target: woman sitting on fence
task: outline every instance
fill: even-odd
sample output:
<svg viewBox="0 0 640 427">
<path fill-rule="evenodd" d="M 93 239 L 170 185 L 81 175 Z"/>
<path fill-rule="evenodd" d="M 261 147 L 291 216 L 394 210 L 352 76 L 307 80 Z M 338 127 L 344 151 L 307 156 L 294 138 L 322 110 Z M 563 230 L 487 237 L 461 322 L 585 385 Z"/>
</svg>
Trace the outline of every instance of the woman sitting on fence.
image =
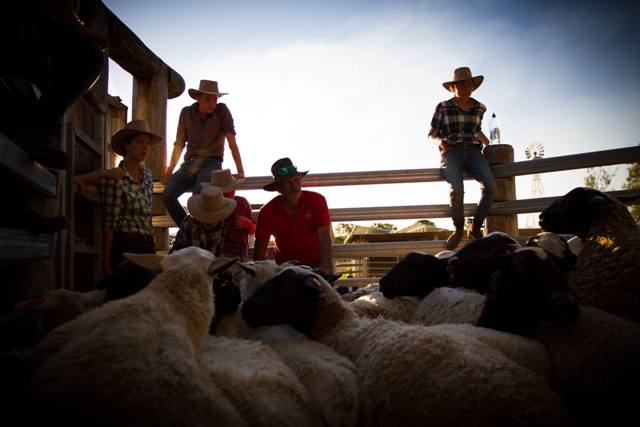
<svg viewBox="0 0 640 427">
<path fill-rule="evenodd" d="M 454 97 L 439 103 L 432 118 L 429 138 L 438 143 L 441 156 L 441 165 L 445 179 L 450 185 L 450 202 L 455 230 L 446 241 L 445 247 L 450 250 L 455 248 L 463 237 L 464 225 L 464 198 L 463 171 L 467 170 L 472 177 L 481 183 L 482 195 L 472 222 L 469 237 L 475 240 L 482 237 L 482 225 L 488 214 L 496 192 L 496 184 L 488 163 L 482 153 L 483 144 L 488 145 L 489 141 L 481 130 L 481 123 L 486 107 L 469 95 L 483 82 L 483 76 L 473 76 L 468 66 L 454 70 L 452 81 L 443 83 L 444 88 L 453 93 Z"/>
</svg>

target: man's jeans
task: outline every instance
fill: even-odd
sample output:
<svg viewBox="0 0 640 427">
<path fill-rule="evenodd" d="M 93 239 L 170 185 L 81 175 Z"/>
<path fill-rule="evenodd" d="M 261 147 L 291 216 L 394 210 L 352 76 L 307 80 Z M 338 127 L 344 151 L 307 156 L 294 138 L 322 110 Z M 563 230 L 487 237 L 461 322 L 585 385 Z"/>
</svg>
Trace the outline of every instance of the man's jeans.
<svg viewBox="0 0 640 427">
<path fill-rule="evenodd" d="M 201 190 L 201 182 L 211 182 L 211 171 L 221 169 L 223 161 L 219 158 L 208 158 L 206 159 L 195 159 L 184 161 L 178 171 L 172 174 L 168 181 L 163 194 L 163 200 L 167 211 L 178 227 L 187 215 L 184 209 L 178 200 L 179 197 L 186 192 L 191 191 L 195 194 L 199 194 Z"/>
<path fill-rule="evenodd" d="M 496 183 L 488 163 L 483 154 L 479 145 L 451 145 L 441 156 L 441 166 L 444 170 L 443 174 L 445 179 L 450 185 L 450 202 L 454 227 L 459 228 L 464 228 L 464 196 L 463 171 L 465 170 L 476 180 L 481 183 L 482 195 L 473 219 L 475 227 L 480 227 L 488 214 L 496 193 Z"/>
</svg>

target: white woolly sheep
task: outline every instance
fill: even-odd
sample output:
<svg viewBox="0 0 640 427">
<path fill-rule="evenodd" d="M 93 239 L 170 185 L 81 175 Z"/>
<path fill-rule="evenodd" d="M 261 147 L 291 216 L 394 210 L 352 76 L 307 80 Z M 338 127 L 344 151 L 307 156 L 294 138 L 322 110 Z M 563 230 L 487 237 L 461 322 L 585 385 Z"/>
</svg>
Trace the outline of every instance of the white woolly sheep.
<svg viewBox="0 0 640 427">
<path fill-rule="evenodd" d="M 34 372 L 30 388 L 31 402 L 29 414 L 39 419 L 33 421 L 77 425 L 200 426 L 216 424 L 231 425 L 244 425 L 237 411 L 215 386 L 203 376 L 201 352 L 213 313 L 212 292 L 212 277 L 217 266 L 226 262 L 199 248 L 191 247 L 162 258 L 151 255 L 137 255 L 143 262 L 163 270 L 146 288 L 130 297 L 112 302 L 87 313 L 53 330 L 37 346 L 31 359 Z"/>
<path fill-rule="evenodd" d="M 635 321 L 640 322 L 640 234 L 640 229 L 623 203 L 599 191 L 587 188 L 576 188 L 554 202 L 540 214 L 540 225 L 544 230 L 564 234 L 574 234 L 583 240 L 583 248 L 576 264 L 576 269 L 569 274 L 569 283 L 583 304 L 599 308 L 607 312 Z"/>
<path fill-rule="evenodd" d="M 271 337 L 264 340 L 284 361 L 288 368 L 292 370 L 309 393 L 311 415 L 317 426 L 336 427 L 355 427 L 358 422 L 359 400 L 355 367 L 351 361 L 345 357 L 339 355 L 325 344 L 307 339 L 280 339 Z"/>
<path fill-rule="evenodd" d="M 435 289 L 419 302 L 409 320 L 409 323 L 430 326 L 446 323 L 459 324 L 467 323 L 475 325 L 480 317 L 486 301 L 486 296 L 480 294 L 475 291 L 459 288 L 440 287 Z"/>
<path fill-rule="evenodd" d="M 363 404 L 363 425 L 406 426 L 429 424 L 435 426 L 475 426 L 564 425 L 571 424 L 572 418 L 561 398 L 548 386 L 540 375 L 514 362 L 502 353 L 477 339 L 468 337 L 464 334 L 389 321 L 384 319 L 362 319 L 317 275 L 290 268 L 285 270 L 258 289 L 243 305 L 242 313 L 250 326 L 289 323 L 301 331 L 308 331 L 313 338 L 325 343 L 354 362 L 360 386 L 360 397 Z"/>
<path fill-rule="evenodd" d="M 309 409 L 309 396 L 307 391 L 298 379 L 276 352 L 269 347 L 257 341 L 242 340 L 210 336 L 205 339 L 203 350 L 203 358 L 207 366 L 211 382 L 217 386 L 232 403 L 247 425 L 259 427 L 281 426 L 283 427 L 314 426 Z"/>
</svg>

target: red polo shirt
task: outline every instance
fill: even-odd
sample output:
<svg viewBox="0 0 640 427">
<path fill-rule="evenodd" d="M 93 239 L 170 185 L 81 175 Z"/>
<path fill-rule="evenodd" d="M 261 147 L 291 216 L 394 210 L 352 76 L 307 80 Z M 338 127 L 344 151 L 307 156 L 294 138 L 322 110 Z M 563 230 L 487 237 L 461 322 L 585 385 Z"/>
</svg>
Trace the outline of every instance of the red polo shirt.
<svg viewBox="0 0 640 427">
<path fill-rule="evenodd" d="M 297 260 L 304 264 L 316 266 L 320 261 L 320 245 L 318 233 L 318 228 L 329 225 L 331 223 L 326 200 L 320 193 L 302 190 L 301 194 L 300 207 L 296 215 L 292 215 L 286 207 L 281 195 L 276 197 L 262 207 L 259 214 L 256 233 L 256 241 L 268 242 L 271 236 L 274 236 L 276 245 L 275 252 L 276 261 L 278 264 L 290 260 Z"/>
</svg>

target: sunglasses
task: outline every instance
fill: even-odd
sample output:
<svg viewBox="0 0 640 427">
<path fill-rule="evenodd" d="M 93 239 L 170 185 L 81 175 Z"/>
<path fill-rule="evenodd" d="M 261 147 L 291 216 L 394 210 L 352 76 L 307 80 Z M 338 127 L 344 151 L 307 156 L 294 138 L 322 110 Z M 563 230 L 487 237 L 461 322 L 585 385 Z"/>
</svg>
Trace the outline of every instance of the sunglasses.
<svg viewBox="0 0 640 427">
<path fill-rule="evenodd" d="M 297 172 L 297 168 L 294 166 L 284 166 L 276 171 L 275 175 L 276 177 L 280 177 L 288 175 L 293 172 Z"/>
</svg>

